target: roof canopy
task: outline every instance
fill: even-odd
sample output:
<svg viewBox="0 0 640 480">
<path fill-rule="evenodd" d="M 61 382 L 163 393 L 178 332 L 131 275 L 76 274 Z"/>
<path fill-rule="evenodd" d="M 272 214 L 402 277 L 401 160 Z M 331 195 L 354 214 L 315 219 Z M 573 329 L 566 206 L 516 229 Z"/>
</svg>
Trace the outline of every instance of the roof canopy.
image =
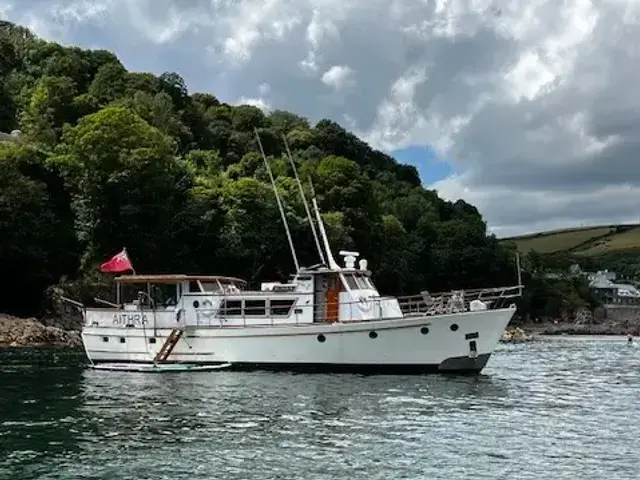
<svg viewBox="0 0 640 480">
<path fill-rule="evenodd" d="M 115 283 L 128 284 L 153 283 L 160 284 L 173 284 L 188 281 L 215 282 L 228 283 L 246 284 L 246 281 L 238 278 L 221 276 L 199 275 L 169 274 L 157 274 L 153 275 L 125 275 L 119 276 L 114 279 Z"/>
</svg>

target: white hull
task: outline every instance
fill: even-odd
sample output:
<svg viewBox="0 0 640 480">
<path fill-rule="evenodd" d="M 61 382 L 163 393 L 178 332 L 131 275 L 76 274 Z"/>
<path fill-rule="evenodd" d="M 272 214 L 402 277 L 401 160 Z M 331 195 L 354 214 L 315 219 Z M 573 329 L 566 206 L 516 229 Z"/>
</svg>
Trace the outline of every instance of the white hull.
<svg viewBox="0 0 640 480">
<path fill-rule="evenodd" d="M 358 322 L 240 327 L 189 326 L 166 361 L 199 364 L 217 364 L 230 363 L 232 368 L 349 371 L 386 371 L 427 372 L 432 371 L 479 372 L 484 367 L 515 311 L 515 306 L 502 309 L 471 311 L 442 315 L 426 315 Z M 114 326 L 86 326 L 82 335 L 88 357 L 93 362 L 151 363 L 171 332 L 171 328 L 158 328 L 155 333 L 155 343 L 150 343 L 150 338 L 154 336 L 153 328 L 136 325 L 129 328 Z"/>
</svg>

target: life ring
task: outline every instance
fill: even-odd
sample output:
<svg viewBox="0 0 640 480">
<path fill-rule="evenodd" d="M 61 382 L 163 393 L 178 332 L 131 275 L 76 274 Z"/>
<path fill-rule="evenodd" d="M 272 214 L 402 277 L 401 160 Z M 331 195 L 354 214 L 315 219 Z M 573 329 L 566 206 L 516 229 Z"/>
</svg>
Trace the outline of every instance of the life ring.
<svg viewBox="0 0 640 480">
<path fill-rule="evenodd" d="M 372 302 L 369 298 L 365 297 L 360 297 L 358 300 L 357 304 L 361 311 L 368 311 L 370 310 L 372 306 Z"/>
<path fill-rule="evenodd" d="M 198 310 L 198 315 L 206 319 L 211 319 L 215 314 L 214 310 L 213 309 L 213 304 L 210 299 L 205 299 L 202 304 L 203 310 Z"/>
</svg>

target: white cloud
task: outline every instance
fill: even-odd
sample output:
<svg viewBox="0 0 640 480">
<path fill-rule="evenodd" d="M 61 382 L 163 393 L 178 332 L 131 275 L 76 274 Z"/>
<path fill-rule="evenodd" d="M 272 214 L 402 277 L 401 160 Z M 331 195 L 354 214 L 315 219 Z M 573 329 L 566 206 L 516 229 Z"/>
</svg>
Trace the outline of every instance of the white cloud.
<svg viewBox="0 0 640 480">
<path fill-rule="evenodd" d="M 8 3 L 3 2 L 1 3 L 0 4 L 0 20 L 4 20 L 8 19 L 9 12 L 12 10 L 12 5 Z"/>
<path fill-rule="evenodd" d="M 207 28 L 212 21 L 212 16 L 191 8 L 186 8 L 184 3 L 181 7 L 170 0 L 113 0 L 118 6 L 111 9 L 121 8 L 125 11 L 129 20 L 138 33 L 154 43 L 161 45 L 177 41 L 187 30 L 191 29 L 196 31 L 201 28 Z"/>
<path fill-rule="evenodd" d="M 222 17 L 222 24 L 228 28 L 227 35 L 223 42 L 225 55 L 234 62 L 241 63 L 249 60 L 253 50 L 258 44 L 266 39 L 280 39 L 300 21 L 298 16 L 282 17 L 281 0 L 262 0 L 258 1 L 238 2 L 237 9 L 229 9 L 229 14 Z"/>
<path fill-rule="evenodd" d="M 335 65 L 331 67 L 323 74 L 321 79 L 323 83 L 337 91 L 342 90 L 347 87 L 355 84 L 355 80 L 354 78 L 355 72 L 349 67 L 345 65 Z"/>
<path fill-rule="evenodd" d="M 270 92 L 271 88 L 269 84 L 267 83 L 263 83 L 258 86 L 258 90 L 261 95 L 266 95 Z"/>
<path fill-rule="evenodd" d="M 257 98 L 245 97 L 244 96 L 231 103 L 237 105 L 250 105 L 259 108 L 265 112 L 269 112 L 273 109 L 269 102 L 264 99 L 260 97 Z"/>
<path fill-rule="evenodd" d="M 14 15 L 18 12 L 25 12 L 17 19 L 25 26 L 29 28 L 37 35 L 57 41 L 64 42 L 70 30 L 76 26 L 90 21 L 98 23 L 102 15 L 108 11 L 108 2 L 97 0 L 76 0 L 65 2 L 52 3 L 37 1 L 22 0 L 19 4 L 10 5 L 11 12 L 7 12 L 10 20 L 15 20 Z M 24 6 L 32 3 L 38 7 L 23 11 Z"/>
<path fill-rule="evenodd" d="M 486 189 L 470 189 L 462 176 L 455 175 L 437 183 L 433 186 L 442 197 L 452 200 L 463 197 L 472 204 L 480 205 L 492 202 L 499 204 L 501 219 L 490 225 L 490 231 L 501 237 L 550 229 L 582 226 L 589 223 L 603 225 L 612 223 L 612 218 L 621 223 L 640 223 L 640 212 L 637 207 L 640 196 L 640 187 L 622 183 L 618 185 L 573 192 L 562 192 L 552 195 L 543 189 L 529 189 L 522 192 L 514 192 L 514 188 L 508 185 Z M 586 211 L 593 212 L 590 222 L 586 222 L 582 214 Z"/>
<path fill-rule="evenodd" d="M 368 140 L 373 144 L 382 148 L 389 149 L 405 146 L 411 142 L 409 128 L 422 128 L 427 121 L 414 100 L 416 88 L 427 80 L 425 68 L 412 68 L 402 73 L 389 88 L 389 94 L 379 103 L 374 124 L 368 135 Z"/>
<path fill-rule="evenodd" d="M 225 101 L 245 100 L 264 109 L 285 108 L 317 120 L 328 116 L 344 124 L 377 147 L 388 150 L 413 145 L 428 145 L 453 164 L 459 175 L 435 184 L 443 196 L 452 199 L 462 197 L 478 206 L 491 227 L 504 234 L 572 223 L 627 221 L 636 217 L 640 167 L 636 159 L 640 138 L 639 42 L 640 1 L 634 0 L 271 0 L 21 0 L 10 3 L 0 0 L 0 14 L 33 28 L 41 35 L 68 42 L 114 49 L 131 69 L 181 72 L 192 90 L 209 90 Z"/>
<path fill-rule="evenodd" d="M 306 57 L 299 61 L 298 63 L 301 69 L 305 72 L 309 74 L 315 74 L 318 70 L 318 68 L 315 51 L 311 50 L 307 53 Z"/>
</svg>

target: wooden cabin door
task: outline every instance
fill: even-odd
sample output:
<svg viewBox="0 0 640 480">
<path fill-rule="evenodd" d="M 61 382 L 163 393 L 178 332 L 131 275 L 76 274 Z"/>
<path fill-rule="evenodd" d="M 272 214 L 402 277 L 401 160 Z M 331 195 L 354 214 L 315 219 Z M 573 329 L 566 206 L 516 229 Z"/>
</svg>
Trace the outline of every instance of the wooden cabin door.
<svg viewBox="0 0 640 480">
<path fill-rule="evenodd" d="M 340 282 L 337 275 L 331 275 L 328 279 L 328 286 L 326 296 L 326 321 L 331 323 L 339 321 L 339 302 Z"/>
</svg>

